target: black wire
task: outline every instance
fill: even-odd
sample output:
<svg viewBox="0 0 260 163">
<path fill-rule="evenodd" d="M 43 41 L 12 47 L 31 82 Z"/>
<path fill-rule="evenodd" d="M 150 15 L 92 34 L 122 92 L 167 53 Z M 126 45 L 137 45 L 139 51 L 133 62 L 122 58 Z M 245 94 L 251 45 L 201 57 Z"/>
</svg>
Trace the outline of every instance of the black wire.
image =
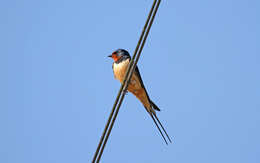
<svg viewBox="0 0 260 163">
<path fill-rule="evenodd" d="M 158 2 L 154 12 L 154 7 L 157 1 L 157 0 L 154 0 L 152 7 L 150 11 L 138 43 L 133 56 L 129 65 L 123 82 L 121 86 L 118 94 L 107 122 L 101 138 L 94 156 L 92 162 L 92 163 L 99 162 L 106 144 L 115 121 L 126 92 L 129 82 L 134 71 L 144 45 L 149 32 L 154 19 L 155 15 L 157 11 L 161 0 L 158 0 Z M 150 20 L 152 13 L 153 13 L 152 19 Z M 136 56 L 137 54 L 137 58 L 138 59 L 134 60 Z M 139 49 L 141 43 L 141 47 L 139 51 Z M 114 113 L 116 107 L 116 111 L 114 115 Z M 148 29 L 147 27 L 148 24 Z M 144 40 L 143 38 L 144 35 Z M 111 121 L 112 118 L 112 123 Z"/>
<path fill-rule="evenodd" d="M 125 77 L 123 82 L 118 93 L 117 97 L 115 101 L 109 117 L 104 130 L 101 138 L 96 151 L 92 161 L 92 163 L 94 163 L 97 157 L 98 153 L 100 150 L 102 143 L 103 145 L 105 135 L 106 135 L 107 130 L 111 122 L 112 117 L 113 117 L 115 109 L 122 94 L 122 91 L 126 82 L 126 77 Z M 146 22 L 140 37 L 136 48 L 133 56 L 131 61 L 129 65 L 125 76 L 127 76 L 128 75 L 130 71 L 130 67 L 133 63 L 134 59 L 135 58 L 140 45 L 147 27 L 149 21 L 153 10 L 155 5 L 155 1 L 152 6 L 152 8 L 149 14 Z"/>
</svg>

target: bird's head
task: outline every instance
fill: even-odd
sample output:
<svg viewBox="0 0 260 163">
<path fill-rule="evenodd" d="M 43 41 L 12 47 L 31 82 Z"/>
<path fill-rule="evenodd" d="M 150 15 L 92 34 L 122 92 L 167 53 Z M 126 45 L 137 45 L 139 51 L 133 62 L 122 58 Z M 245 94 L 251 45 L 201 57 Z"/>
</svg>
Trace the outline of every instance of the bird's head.
<svg viewBox="0 0 260 163">
<path fill-rule="evenodd" d="M 121 59 L 131 58 L 130 57 L 130 56 L 128 52 L 126 50 L 122 49 L 118 49 L 115 51 L 110 55 L 107 57 L 110 57 L 116 62 L 120 60 Z"/>
</svg>

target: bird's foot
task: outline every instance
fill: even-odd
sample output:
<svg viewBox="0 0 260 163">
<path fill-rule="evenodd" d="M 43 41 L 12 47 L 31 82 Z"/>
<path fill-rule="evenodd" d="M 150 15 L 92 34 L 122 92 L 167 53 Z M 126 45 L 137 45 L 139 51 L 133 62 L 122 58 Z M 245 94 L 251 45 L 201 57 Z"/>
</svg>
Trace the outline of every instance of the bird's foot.
<svg viewBox="0 0 260 163">
<path fill-rule="evenodd" d="M 124 94 L 127 95 L 128 93 L 128 91 L 126 90 L 124 90 Z"/>
</svg>

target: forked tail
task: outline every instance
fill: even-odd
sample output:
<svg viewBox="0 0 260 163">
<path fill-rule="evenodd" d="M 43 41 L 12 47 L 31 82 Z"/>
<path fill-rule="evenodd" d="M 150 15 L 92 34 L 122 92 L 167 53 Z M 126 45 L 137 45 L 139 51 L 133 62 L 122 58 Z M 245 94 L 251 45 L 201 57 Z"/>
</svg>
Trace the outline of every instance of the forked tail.
<svg viewBox="0 0 260 163">
<path fill-rule="evenodd" d="M 162 124 L 159 119 L 155 113 L 156 112 L 149 112 L 150 115 L 159 131 L 166 144 L 168 145 L 168 143 L 165 137 L 166 134 L 166 136 L 171 144 L 171 142 L 172 142 L 168 134 Z M 150 101 L 153 108 L 156 110 L 160 111 L 160 109 L 151 101 Z M 164 135 L 162 131 L 163 129 L 164 133 Z M 158 124 L 159 122 L 159 126 Z M 161 129 L 162 128 L 162 130 Z"/>
</svg>

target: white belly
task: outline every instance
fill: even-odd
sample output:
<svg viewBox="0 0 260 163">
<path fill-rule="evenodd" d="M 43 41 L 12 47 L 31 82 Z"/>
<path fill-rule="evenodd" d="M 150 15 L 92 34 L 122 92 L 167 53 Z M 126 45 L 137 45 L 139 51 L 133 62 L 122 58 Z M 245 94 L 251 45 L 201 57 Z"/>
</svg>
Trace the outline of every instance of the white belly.
<svg viewBox="0 0 260 163">
<path fill-rule="evenodd" d="M 120 81 L 121 85 L 122 84 L 125 76 L 126 71 L 128 67 L 130 60 L 128 59 L 126 60 L 125 60 L 117 64 L 118 63 L 114 63 L 113 68 L 115 78 Z M 139 80 L 135 73 L 136 72 L 134 72 L 131 79 L 130 84 L 133 88 L 134 89 L 140 89 L 141 87 L 140 81 Z"/>
<path fill-rule="evenodd" d="M 126 72 L 127 68 L 129 64 L 129 59 L 125 60 L 117 64 L 118 63 L 114 63 L 113 65 L 113 69 L 115 78 L 119 80 L 120 82 L 121 83 L 122 83 Z"/>
</svg>

